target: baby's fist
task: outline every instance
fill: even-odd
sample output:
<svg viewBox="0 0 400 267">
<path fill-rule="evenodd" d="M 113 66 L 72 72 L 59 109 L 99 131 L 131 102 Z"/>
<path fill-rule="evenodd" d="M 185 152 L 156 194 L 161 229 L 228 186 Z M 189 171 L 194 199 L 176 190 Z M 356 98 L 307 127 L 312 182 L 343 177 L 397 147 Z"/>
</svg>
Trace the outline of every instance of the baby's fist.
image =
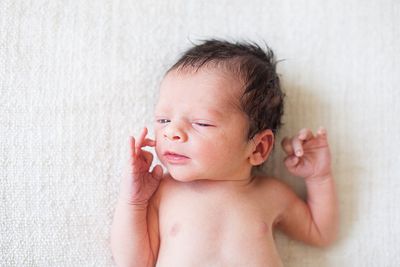
<svg viewBox="0 0 400 267">
<path fill-rule="evenodd" d="M 306 178 L 313 178 L 322 177 L 331 174 L 331 159 L 327 136 L 327 130 L 321 127 L 318 130 L 316 135 L 314 136 L 311 130 L 305 128 L 300 130 L 298 134 L 291 138 L 286 137 L 282 140 L 281 144 L 287 156 L 284 161 L 285 164 L 290 173 L 294 175 Z"/>
<path fill-rule="evenodd" d="M 163 170 L 161 165 L 156 165 L 150 172 L 150 167 L 153 160 L 153 155 L 151 152 L 141 149 L 145 147 L 154 147 L 156 144 L 155 140 L 148 139 L 146 136 L 148 131 L 146 127 L 145 127 L 136 141 L 134 137 L 131 137 L 130 147 L 131 145 L 131 155 L 128 168 L 129 172 L 124 175 L 121 185 L 120 198 L 125 200 L 130 204 L 146 204 L 157 189 L 163 176 Z"/>
</svg>

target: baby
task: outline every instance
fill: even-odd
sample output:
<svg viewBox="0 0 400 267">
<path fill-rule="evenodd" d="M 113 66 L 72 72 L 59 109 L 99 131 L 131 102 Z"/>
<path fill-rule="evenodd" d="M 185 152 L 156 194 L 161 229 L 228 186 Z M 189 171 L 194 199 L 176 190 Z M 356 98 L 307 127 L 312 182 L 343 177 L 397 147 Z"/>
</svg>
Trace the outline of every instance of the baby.
<svg viewBox="0 0 400 267">
<path fill-rule="evenodd" d="M 326 130 L 322 127 L 314 135 L 310 129 L 302 129 L 296 136 L 283 138 L 282 146 L 286 154 L 285 165 L 292 174 L 304 178 L 308 194 L 307 203 L 299 198 L 290 187 L 277 179 L 258 174 L 254 170 L 268 159 L 273 147 L 276 133 L 280 125 L 283 112 L 283 95 L 275 68 L 276 63 L 273 53 L 268 47 L 264 50 L 254 43 L 234 43 L 218 40 L 208 40 L 190 49 L 167 72 L 161 84 L 159 98 L 155 111 L 155 141 L 147 137 L 147 128 L 143 129 L 139 137 L 131 139 L 131 157 L 129 174 L 122 179 L 120 193 L 111 230 L 111 246 L 114 259 L 118 266 L 163 266 L 167 267 L 218 266 L 282 266 L 274 241 L 273 231 L 276 227 L 293 238 L 315 246 L 325 247 L 335 241 L 338 230 L 338 217 L 337 202 Z M 154 156 L 143 147 L 155 147 L 156 154 L 167 172 L 158 164 L 150 171 Z"/>
</svg>

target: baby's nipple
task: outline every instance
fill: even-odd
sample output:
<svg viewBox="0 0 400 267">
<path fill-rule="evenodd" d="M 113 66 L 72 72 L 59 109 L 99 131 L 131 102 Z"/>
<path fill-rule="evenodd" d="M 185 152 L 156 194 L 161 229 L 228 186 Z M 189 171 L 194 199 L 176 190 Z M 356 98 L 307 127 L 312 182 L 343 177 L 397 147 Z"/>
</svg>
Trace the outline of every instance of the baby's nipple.
<svg viewBox="0 0 400 267">
<path fill-rule="evenodd" d="M 170 236 L 173 237 L 177 235 L 179 233 L 181 226 L 179 223 L 174 223 L 172 227 L 170 228 L 169 233 Z"/>
</svg>

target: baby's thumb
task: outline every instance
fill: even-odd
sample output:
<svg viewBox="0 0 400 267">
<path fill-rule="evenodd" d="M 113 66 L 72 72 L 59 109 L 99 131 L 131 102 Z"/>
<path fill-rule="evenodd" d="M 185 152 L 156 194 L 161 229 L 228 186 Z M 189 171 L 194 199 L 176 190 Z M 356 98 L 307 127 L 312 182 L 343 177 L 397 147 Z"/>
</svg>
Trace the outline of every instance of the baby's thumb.
<svg viewBox="0 0 400 267">
<path fill-rule="evenodd" d="M 285 164 L 287 168 L 291 168 L 297 165 L 299 161 L 299 158 L 293 155 L 286 157 L 284 161 L 284 165 Z"/>
<path fill-rule="evenodd" d="M 151 172 L 153 177 L 158 180 L 162 180 L 161 179 L 163 176 L 163 167 L 162 169 L 161 165 L 158 164 L 153 168 L 152 172 Z"/>
</svg>

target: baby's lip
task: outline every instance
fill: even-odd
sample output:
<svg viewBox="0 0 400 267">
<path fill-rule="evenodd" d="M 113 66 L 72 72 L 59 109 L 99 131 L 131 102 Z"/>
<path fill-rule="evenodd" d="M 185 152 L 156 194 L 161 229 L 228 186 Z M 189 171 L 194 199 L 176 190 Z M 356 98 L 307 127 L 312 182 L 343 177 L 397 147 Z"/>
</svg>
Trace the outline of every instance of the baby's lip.
<svg viewBox="0 0 400 267">
<path fill-rule="evenodd" d="M 180 154 L 179 154 L 175 152 L 171 151 L 165 151 L 163 155 L 166 156 L 172 156 L 181 157 L 190 158 L 184 155 Z"/>
</svg>

